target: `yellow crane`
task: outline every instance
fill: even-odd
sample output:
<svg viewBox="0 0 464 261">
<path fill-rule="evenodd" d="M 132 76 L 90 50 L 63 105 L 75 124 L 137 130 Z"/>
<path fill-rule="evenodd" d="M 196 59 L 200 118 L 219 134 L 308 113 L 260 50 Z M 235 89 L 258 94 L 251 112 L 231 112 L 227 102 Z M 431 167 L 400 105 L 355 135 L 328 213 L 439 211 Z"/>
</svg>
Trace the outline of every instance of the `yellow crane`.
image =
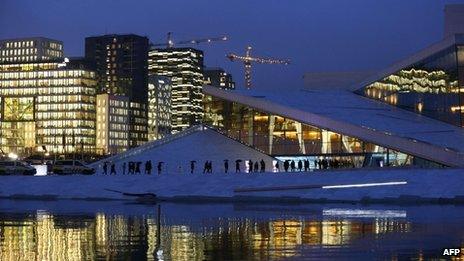
<svg viewBox="0 0 464 261">
<path fill-rule="evenodd" d="M 232 61 L 241 61 L 244 63 L 245 77 L 245 81 L 247 89 L 251 89 L 251 73 L 252 63 L 269 64 L 282 64 L 286 65 L 290 64 L 290 60 L 288 59 L 265 58 L 261 57 L 255 57 L 251 56 L 251 52 L 252 48 L 251 46 L 247 46 L 245 55 L 237 55 L 233 53 L 229 53 L 226 57 L 230 59 Z"/>
</svg>

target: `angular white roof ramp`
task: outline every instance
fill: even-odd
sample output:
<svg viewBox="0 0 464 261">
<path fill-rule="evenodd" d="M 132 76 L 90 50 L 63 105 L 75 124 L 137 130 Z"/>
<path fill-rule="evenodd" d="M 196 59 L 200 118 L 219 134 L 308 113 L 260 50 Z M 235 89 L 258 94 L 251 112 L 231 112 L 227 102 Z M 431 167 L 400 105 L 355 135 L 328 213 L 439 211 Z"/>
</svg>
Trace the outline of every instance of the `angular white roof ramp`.
<svg viewBox="0 0 464 261">
<path fill-rule="evenodd" d="M 126 171 L 128 161 L 138 162 L 142 162 L 142 171 L 147 160 L 151 160 L 153 167 L 152 173 L 157 173 L 157 162 L 163 162 L 162 169 L 162 173 L 190 173 L 190 161 L 196 161 L 195 168 L 195 173 L 202 172 L 205 161 L 212 161 L 213 169 L 216 173 L 224 170 L 224 160 L 229 160 L 229 173 L 235 172 L 235 160 L 242 160 L 240 164 L 241 171 L 244 172 L 244 168 L 245 160 L 259 161 L 264 159 L 267 171 L 271 171 L 275 158 L 239 142 L 222 134 L 215 130 L 201 125 L 199 125 L 159 140 L 148 142 L 143 145 L 108 158 L 92 163 L 91 166 L 95 167 L 99 167 L 99 174 L 104 161 L 115 163 L 119 174 L 122 170 L 122 164 L 126 161 Z"/>
<path fill-rule="evenodd" d="M 447 37 L 439 42 L 435 43 L 420 51 L 384 69 L 357 83 L 350 88 L 353 89 L 360 89 L 372 83 L 382 79 L 401 70 L 410 66 L 427 58 L 432 55 L 444 50 L 451 46 L 458 44 L 464 44 L 464 34 L 455 34 Z"/>
<path fill-rule="evenodd" d="M 370 142 L 452 167 L 464 167 L 464 130 L 461 128 L 370 99 L 355 94 L 348 91 L 327 91 L 291 90 L 283 89 L 279 91 L 265 92 L 257 90 L 245 91 L 227 91 L 209 86 L 203 86 L 203 92 L 212 96 L 246 105 L 266 112 L 284 116 L 311 125 L 346 135 L 358 138 L 365 141 Z"/>
</svg>

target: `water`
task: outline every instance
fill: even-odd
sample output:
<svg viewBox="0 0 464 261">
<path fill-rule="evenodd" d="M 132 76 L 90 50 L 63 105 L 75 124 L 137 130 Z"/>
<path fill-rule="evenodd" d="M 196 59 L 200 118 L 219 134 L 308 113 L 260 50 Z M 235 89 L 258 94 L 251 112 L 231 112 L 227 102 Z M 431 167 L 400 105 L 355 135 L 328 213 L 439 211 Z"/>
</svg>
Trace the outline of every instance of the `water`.
<svg viewBox="0 0 464 261">
<path fill-rule="evenodd" d="M 293 205 L 245 204 L 180 204 L 164 203 L 155 206 L 127 204 L 116 202 L 42 201 L 15 201 L 1 200 L 0 205 L 0 260 L 233 260 L 331 260 L 335 259 L 352 260 L 423 260 L 441 257 L 443 247 L 462 247 L 464 240 L 464 206 L 440 206 L 434 205 L 412 206 L 374 205 L 325 205 L 297 204 Z"/>
</svg>

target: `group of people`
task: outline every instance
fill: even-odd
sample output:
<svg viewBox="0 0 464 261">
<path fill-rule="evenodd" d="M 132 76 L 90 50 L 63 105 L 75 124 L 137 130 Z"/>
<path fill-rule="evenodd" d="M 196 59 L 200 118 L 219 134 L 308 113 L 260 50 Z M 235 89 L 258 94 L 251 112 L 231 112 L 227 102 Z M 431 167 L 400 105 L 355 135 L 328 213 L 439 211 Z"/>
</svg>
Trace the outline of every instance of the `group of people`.
<svg viewBox="0 0 464 261">
<path fill-rule="evenodd" d="M 248 172 L 265 172 L 265 163 L 263 159 L 261 159 L 261 160 L 258 164 L 258 161 L 254 162 L 254 164 L 252 160 L 250 160 L 248 162 Z M 240 169 L 238 169 L 238 172 L 240 172 Z"/>
<path fill-rule="evenodd" d="M 262 158 L 260 162 L 257 161 L 253 163 L 252 159 L 247 162 L 248 172 L 265 172 L 265 166 L 266 166 L 265 162 Z M 212 167 L 213 169 L 212 161 L 211 161 L 206 160 L 204 164 L 203 172 L 204 174 L 208 173 L 212 173 Z M 241 172 L 241 168 L 240 168 L 242 160 L 240 159 L 239 159 L 235 161 L 235 170 L 236 174 Z M 229 160 L 225 159 L 223 162 L 224 173 L 228 173 L 229 171 Z M 196 161 L 191 161 L 190 164 L 190 173 L 193 174 L 195 169 L 195 165 Z"/>
<path fill-rule="evenodd" d="M 131 161 L 127 163 L 125 162 L 122 163 L 122 174 L 126 176 L 126 171 L 127 169 L 127 174 L 141 174 L 142 166 L 142 162 L 135 162 Z M 103 168 L 103 174 L 106 175 L 115 175 L 117 174 L 116 167 L 115 163 L 105 162 L 104 161 Z M 144 174 L 151 175 L 153 167 L 152 162 L 153 161 L 149 160 L 145 162 L 144 167 Z M 157 167 L 158 174 L 161 174 L 163 162 L 158 162 Z M 108 174 L 108 170 L 109 168 L 110 172 Z"/>
<path fill-rule="evenodd" d="M 136 162 L 130 161 L 127 165 L 125 161 L 122 164 L 122 174 L 125 175 L 127 169 L 127 174 L 141 174 L 143 164 L 144 174 L 151 175 L 153 167 L 151 159 L 144 163 L 142 162 Z M 354 167 L 350 161 L 345 160 L 329 159 L 323 158 L 314 160 L 314 169 L 330 169 Z M 283 170 L 286 172 L 300 172 L 304 171 L 306 172 L 310 170 L 310 161 L 306 159 L 296 161 L 294 160 L 285 160 L 283 163 Z M 266 164 L 263 159 L 253 162 L 251 159 L 245 162 L 246 172 L 250 173 L 255 172 L 266 172 Z M 115 163 L 105 162 L 103 166 L 103 175 L 116 175 L 117 173 Z M 213 172 L 213 165 L 212 161 L 208 160 L 204 162 L 203 172 L 204 174 Z M 241 173 L 241 162 L 244 160 L 238 159 L 235 162 L 235 173 Z M 223 165 L 224 174 L 229 172 L 229 160 L 225 159 Z M 192 160 L 190 163 L 190 173 L 193 174 L 195 170 L 196 161 Z M 158 174 L 161 174 L 164 162 L 159 161 L 157 165 Z M 275 161 L 274 169 L 280 172 L 280 168 L 279 161 Z M 179 170 L 183 169 L 179 165 Z"/>
<path fill-rule="evenodd" d="M 285 172 L 287 172 L 290 170 L 291 172 L 300 171 L 305 171 L 305 172 L 310 170 L 310 164 L 309 160 L 305 159 L 302 161 L 303 160 L 298 160 L 298 162 L 296 164 L 294 160 L 285 160 L 284 163 L 283 162 Z M 277 165 L 276 167 L 279 171 L 279 167 Z"/>
<path fill-rule="evenodd" d="M 330 159 L 322 158 L 324 159 L 315 160 L 314 164 L 316 169 L 329 169 L 348 168 L 354 168 L 354 164 L 350 161 L 346 160 Z"/>
</svg>

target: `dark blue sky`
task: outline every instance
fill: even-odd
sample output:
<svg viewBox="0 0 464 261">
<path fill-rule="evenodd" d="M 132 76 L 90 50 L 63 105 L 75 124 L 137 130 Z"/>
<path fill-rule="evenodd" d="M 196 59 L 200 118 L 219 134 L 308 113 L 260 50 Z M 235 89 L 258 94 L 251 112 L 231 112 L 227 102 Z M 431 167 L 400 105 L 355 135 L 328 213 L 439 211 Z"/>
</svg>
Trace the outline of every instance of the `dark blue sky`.
<svg viewBox="0 0 464 261">
<path fill-rule="evenodd" d="M 66 56 L 82 56 L 84 52 L 84 40 L 86 36 L 110 33 L 133 33 L 148 36 L 152 42 L 165 42 L 166 32 L 172 31 L 176 40 L 181 40 L 226 34 L 230 36 L 230 42 L 199 46 L 205 51 L 205 62 L 207 66 L 220 66 L 232 73 L 239 87 L 243 87 L 243 66 L 239 63 L 232 63 L 224 58 L 227 52 L 243 53 L 248 44 L 253 46 L 255 55 L 289 58 L 293 61 L 290 66 L 266 65 L 255 65 L 253 75 L 253 83 L 256 88 L 293 88 L 302 86 L 302 74 L 307 71 L 378 70 L 442 38 L 443 30 L 443 11 L 445 3 L 464 3 L 464 1 L 422 0 L 295 0 L 288 1 L 276 0 L 168 0 L 162 1 L 152 0 L 0 0 L 0 39 L 33 36 L 45 36 L 64 41 Z"/>
</svg>

